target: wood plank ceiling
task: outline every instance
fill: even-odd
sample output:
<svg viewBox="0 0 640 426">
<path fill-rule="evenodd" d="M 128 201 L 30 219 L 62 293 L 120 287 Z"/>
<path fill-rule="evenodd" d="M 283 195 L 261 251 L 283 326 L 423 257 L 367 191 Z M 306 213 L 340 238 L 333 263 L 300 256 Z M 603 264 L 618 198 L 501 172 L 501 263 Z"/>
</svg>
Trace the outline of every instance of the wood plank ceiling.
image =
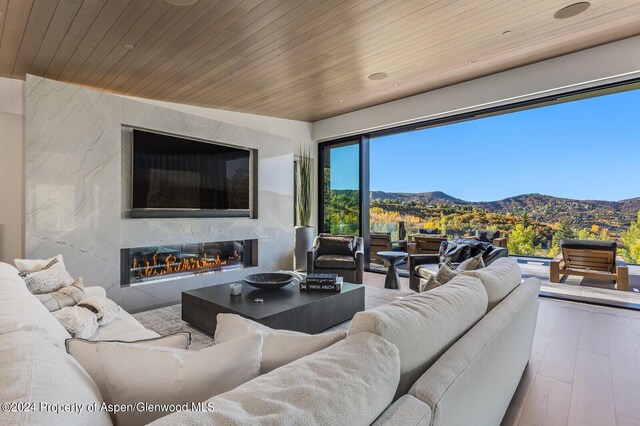
<svg viewBox="0 0 640 426">
<path fill-rule="evenodd" d="M 569 19 L 553 19 L 553 14 L 572 0 L 200 0 L 191 6 L 178 7 L 161 0 L 0 0 L 0 76 L 23 79 L 27 73 L 125 95 L 308 121 L 322 119 L 612 41 L 640 34 L 640 0 L 593 0 L 588 11 Z M 389 77 L 372 81 L 368 76 L 381 71 Z"/>
</svg>

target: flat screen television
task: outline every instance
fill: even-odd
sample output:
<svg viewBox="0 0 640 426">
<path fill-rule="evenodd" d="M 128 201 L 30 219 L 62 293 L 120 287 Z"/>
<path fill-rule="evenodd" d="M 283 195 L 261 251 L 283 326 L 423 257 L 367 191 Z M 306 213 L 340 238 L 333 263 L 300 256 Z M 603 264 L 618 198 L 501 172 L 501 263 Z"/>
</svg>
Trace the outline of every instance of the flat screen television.
<svg viewBox="0 0 640 426">
<path fill-rule="evenodd" d="M 251 150 L 214 143 L 133 129 L 132 191 L 132 217 L 250 217 L 251 211 L 252 182 Z"/>
</svg>

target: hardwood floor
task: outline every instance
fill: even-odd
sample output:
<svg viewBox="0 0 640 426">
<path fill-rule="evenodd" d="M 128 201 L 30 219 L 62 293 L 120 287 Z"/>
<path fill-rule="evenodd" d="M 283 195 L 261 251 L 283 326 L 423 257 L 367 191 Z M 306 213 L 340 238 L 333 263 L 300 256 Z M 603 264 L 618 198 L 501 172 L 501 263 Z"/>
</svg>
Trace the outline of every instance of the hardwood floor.
<svg viewBox="0 0 640 426">
<path fill-rule="evenodd" d="M 502 425 L 625 425 L 640 425 L 640 406 L 637 402 L 640 387 L 640 312 L 575 303 L 541 298 L 536 332 L 530 361 L 503 421 Z"/>
</svg>

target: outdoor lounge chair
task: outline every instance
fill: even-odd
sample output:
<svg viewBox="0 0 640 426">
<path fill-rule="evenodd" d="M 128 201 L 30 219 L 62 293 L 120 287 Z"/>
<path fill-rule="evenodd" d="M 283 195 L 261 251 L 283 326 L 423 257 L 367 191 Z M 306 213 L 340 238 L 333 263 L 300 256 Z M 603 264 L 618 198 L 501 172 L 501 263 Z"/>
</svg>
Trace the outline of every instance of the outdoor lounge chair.
<svg viewBox="0 0 640 426">
<path fill-rule="evenodd" d="M 369 237 L 370 249 L 370 253 L 369 258 L 370 262 L 385 263 L 377 254 L 378 251 L 407 251 L 407 244 L 406 240 L 392 241 L 390 232 L 371 232 Z"/>
<path fill-rule="evenodd" d="M 561 240 L 561 253 L 551 261 L 550 270 L 550 282 L 559 283 L 569 275 L 574 275 L 593 278 L 611 279 L 615 281 L 617 290 L 628 291 L 629 282 L 628 267 L 621 257 L 616 255 L 617 249 L 617 242 L 583 240 Z"/>
</svg>

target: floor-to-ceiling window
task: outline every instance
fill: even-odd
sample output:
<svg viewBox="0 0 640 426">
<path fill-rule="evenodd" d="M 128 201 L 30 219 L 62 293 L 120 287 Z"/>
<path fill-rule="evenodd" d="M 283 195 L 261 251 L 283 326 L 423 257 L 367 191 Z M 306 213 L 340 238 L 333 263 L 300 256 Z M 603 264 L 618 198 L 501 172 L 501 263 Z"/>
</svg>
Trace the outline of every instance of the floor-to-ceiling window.
<svg viewBox="0 0 640 426">
<path fill-rule="evenodd" d="M 486 236 L 497 230 L 511 254 L 516 257 L 526 275 L 538 276 L 548 283 L 550 258 L 561 254 L 560 242 L 564 239 L 604 240 L 617 242 L 617 252 L 629 265 L 631 293 L 640 293 L 640 200 L 640 119 L 640 82 L 634 82 L 485 110 L 354 137 L 352 142 L 329 142 L 320 144 L 324 183 L 320 199 L 323 231 L 337 233 L 389 233 L 389 241 L 411 253 L 413 238 L 418 234 L 439 235 L 445 238 Z M 586 286 L 612 289 L 611 284 L 578 276 L 562 281 L 580 289 Z M 367 140 L 366 155 L 358 146 L 358 140 Z"/>
<path fill-rule="evenodd" d="M 400 237 L 398 223 L 403 223 L 407 234 L 436 233 L 454 237 L 475 236 L 478 230 L 497 230 L 506 237 L 510 254 L 552 258 L 559 253 L 561 239 L 580 239 L 616 241 L 625 260 L 630 263 L 640 263 L 640 236 L 638 232 L 638 215 L 640 208 L 640 89 L 632 90 L 469 120 L 402 133 L 370 138 L 370 186 L 371 190 L 370 225 L 372 231 L 391 231 L 395 240 Z"/>
<path fill-rule="evenodd" d="M 321 221 L 321 231 L 334 234 L 360 234 L 360 140 L 355 140 L 326 146 L 322 148 L 321 157 L 321 196 L 322 200 Z"/>
</svg>

